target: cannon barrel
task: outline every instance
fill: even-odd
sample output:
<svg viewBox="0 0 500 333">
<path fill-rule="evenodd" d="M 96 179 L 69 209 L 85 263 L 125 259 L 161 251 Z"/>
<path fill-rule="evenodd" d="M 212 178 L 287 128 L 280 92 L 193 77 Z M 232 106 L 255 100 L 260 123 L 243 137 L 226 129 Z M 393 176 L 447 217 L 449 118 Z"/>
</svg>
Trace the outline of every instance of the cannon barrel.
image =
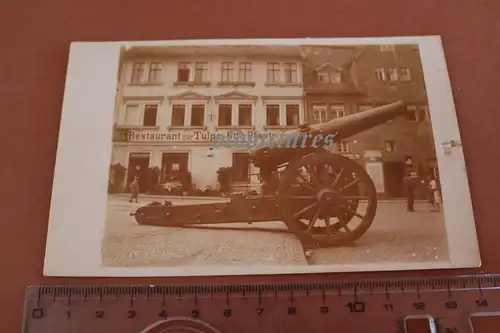
<svg viewBox="0 0 500 333">
<path fill-rule="evenodd" d="M 393 103 L 325 122 L 309 125 L 301 125 L 299 128 L 276 135 L 263 145 L 262 144 L 249 151 L 253 163 L 256 167 L 279 165 L 288 162 L 295 157 L 306 154 L 311 151 L 311 148 L 325 148 L 329 145 L 384 123 L 401 115 L 406 111 L 406 106 L 403 101 Z"/>
</svg>

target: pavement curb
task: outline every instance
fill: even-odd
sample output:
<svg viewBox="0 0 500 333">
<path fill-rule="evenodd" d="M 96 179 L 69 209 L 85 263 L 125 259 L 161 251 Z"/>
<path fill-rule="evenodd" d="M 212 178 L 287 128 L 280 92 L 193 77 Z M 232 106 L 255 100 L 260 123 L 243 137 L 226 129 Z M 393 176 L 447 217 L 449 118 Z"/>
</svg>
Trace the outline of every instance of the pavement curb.
<svg viewBox="0 0 500 333">
<path fill-rule="evenodd" d="M 173 199 L 184 200 L 214 200 L 227 201 L 231 199 L 228 197 L 212 197 L 208 196 L 204 197 L 192 196 L 177 196 L 157 195 L 139 194 L 139 199 L 144 198 L 156 199 L 163 200 Z M 108 194 L 108 197 L 130 197 L 130 194 L 126 193 L 119 193 L 115 194 Z"/>
<path fill-rule="evenodd" d="M 139 198 L 147 198 L 163 200 L 173 199 L 182 200 L 215 200 L 226 201 L 230 200 L 230 197 L 214 197 L 208 196 L 204 197 L 194 196 L 180 196 L 158 195 L 150 195 L 147 194 L 143 195 L 139 195 Z M 380 199 L 376 202 L 381 203 L 405 203 L 408 201 L 405 199 Z M 128 197 L 131 195 L 127 193 L 118 193 L 116 194 L 108 194 L 108 196 L 113 197 Z M 428 200 L 414 200 L 414 203 L 428 203 Z"/>
</svg>

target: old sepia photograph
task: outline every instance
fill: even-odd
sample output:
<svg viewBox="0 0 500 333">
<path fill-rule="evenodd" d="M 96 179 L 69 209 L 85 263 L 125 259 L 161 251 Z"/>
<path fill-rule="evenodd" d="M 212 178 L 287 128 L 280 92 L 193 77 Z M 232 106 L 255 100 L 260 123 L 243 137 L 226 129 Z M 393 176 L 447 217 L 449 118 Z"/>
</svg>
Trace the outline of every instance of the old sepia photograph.
<svg viewBox="0 0 500 333">
<path fill-rule="evenodd" d="M 46 275 L 201 275 L 327 272 L 472 267 L 480 265 L 471 201 L 452 96 L 439 37 L 350 39 L 346 40 L 255 40 L 179 42 L 75 43 L 71 48 L 46 254 Z M 65 195 L 63 181 L 71 176 L 78 178 L 78 197 Z M 80 158 L 79 149 L 87 159 L 80 159 L 77 169 L 70 170 L 71 158 Z M 80 204 L 87 206 L 79 212 L 70 209 Z"/>
</svg>

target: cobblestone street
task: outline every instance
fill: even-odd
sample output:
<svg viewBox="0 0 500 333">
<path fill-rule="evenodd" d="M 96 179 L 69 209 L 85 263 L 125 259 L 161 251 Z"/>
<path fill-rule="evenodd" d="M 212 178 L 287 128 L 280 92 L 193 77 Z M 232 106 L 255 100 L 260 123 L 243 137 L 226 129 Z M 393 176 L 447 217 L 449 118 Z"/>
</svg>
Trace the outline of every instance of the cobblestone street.
<svg viewBox="0 0 500 333">
<path fill-rule="evenodd" d="M 282 222 L 272 222 L 249 225 L 245 223 L 230 224 L 222 227 L 243 228 L 247 230 L 220 230 L 220 225 L 207 229 L 139 226 L 129 214 L 140 206 L 151 202 L 153 198 L 142 198 L 139 204 L 129 203 L 127 196 L 109 196 L 107 220 L 102 251 L 102 259 L 105 266 L 124 267 L 202 265 L 237 265 L 244 266 L 261 264 L 280 265 L 381 263 L 388 262 L 399 263 L 447 261 L 448 253 L 443 213 L 430 212 L 427 203 L 415 203 L 416 212 L 407 214 L 404 202 L 380 202 L 374 223 L 367 233 L 356 242 L 356 246 L 313 250 L 306 257 L 299 241 L 292 235 L 285 232 L 286 228 Z M 170 199 L 174 204 L 191 204 L 213 202 L 212 199 L 180 199 Z M 255 230 L 257 228 L 271 228 L 279 232 Z"/>
</svg>

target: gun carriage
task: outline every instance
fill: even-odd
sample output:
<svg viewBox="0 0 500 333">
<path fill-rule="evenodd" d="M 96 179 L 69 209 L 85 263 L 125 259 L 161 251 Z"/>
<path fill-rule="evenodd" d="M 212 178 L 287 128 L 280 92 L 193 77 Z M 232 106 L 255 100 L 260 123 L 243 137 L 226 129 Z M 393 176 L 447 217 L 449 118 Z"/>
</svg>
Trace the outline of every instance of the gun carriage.
<svg viewBox="0 0 500 333">
<path fill-rule="evenodd" d="M 332 153 L 324 147 L 328 135 L 334 135 L 334 140 L 341 140 L 384 123 L 402 114 L 406 110 L 404 102 L 400 101 L 319 124 L 303 125 L 294 130 L 285 132 L 281 140 L 275 137 L 270 144 L 249 151 L 251 163 L 259 169 L 259 174 L 262 185 L 262 194 L 254 196 L 233 195 L 228 202 L 188 205 L 174 205 L 168 201 L 162 203 L 154 201 L 130 214 L 141 225 L 179 227 L 197 225 L 235 223 L 252 223 L 274 221 L 283 221 L 287 228 L 305 244 L 318 247 L 329 247 L 350 244 L 364 234 L 372 225 L 377 209 L 377 193 L 371 178 L 360 164 L 339 154 Z M 300 137 L 296 147 L 284 143 Z"/>
</svg>

